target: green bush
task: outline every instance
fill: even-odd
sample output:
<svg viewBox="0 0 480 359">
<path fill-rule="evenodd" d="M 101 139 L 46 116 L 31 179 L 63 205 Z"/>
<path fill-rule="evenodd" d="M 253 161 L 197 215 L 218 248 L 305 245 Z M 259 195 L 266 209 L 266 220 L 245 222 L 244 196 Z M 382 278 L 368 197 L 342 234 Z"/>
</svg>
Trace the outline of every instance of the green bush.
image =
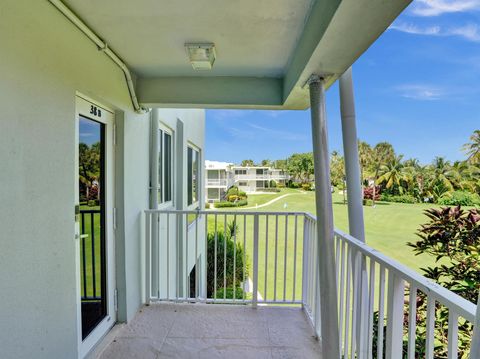
<svg viewBox="0 0 480 359">
<path fill-rule="evenodd" d="M 407 194 L 401 195 L 391 195 L 383 193 L 382 193 L 380 197 L 381 202 L 382 201 L 389 202 L 402 203 L 406 203 L 410 204 L 417 203 L 417 200 L 412 196 Z"/>
<path fill-rule="evenodd" d="M 292 181 L 293 180 L 289 180 L 287 183 L 287 187 L 292 188 L 300 188 L 300 183 Z"/>
<path fill-rule="evenodd" d="M 93 207 L 98 205 L 98 201 L 96 200 L 88 200 L 87 204 L 89 207 Z"/>
<path fill-rule="evenodd" d="M 222 208 L 235 207 L 239 207 L 246 206 L 248 203 L 249 202 L 245 199 L 241 200 L 236 201 L 238 202 L 221 201 L 223 202 L 215 202 L 214 205 L 215 208 Z"/>
<path fill-rule="evenodd" d="M 248 276 L 248 268 L 244 268 L 244 257 L 245 253 L 241 242 L 237 239 L 236 246 L 234 240 L 235 234 L 239 238 L 238 227 L 234 221 L 229 223 L 226 230 L 220 230 L 216 232 L 210 232 L 207 236 L 207 292 L 208 298 L 213 298 L 215 290 L 215 282 L 217 298 L 223 298 L 224 283 L 226 282 L 227 298 L 231 290 L 231 296 L 233 299 L 233 287 L 239 288 L 244 279 L 244 271 L 245 273 L 245 280 Z M 241 288 L 236 295 L 237 299 L 242 297 L 238 294 L 243 295 Z M 216 255 L 216 264 L 217 274 L 215 279 L 215 253 Z M 235 273 L 234 270 L 234 261 L 235 263 Z"/>
<path fill-rule="evenodd" d="M 226 299 L 244 299 L 244 295 L 243 288 L 239 286 L 236 287 L 235 292 L 235 298 L 234 297 L 234 295 L 233 286 L 229 286 L 225 291 L 224 288 L 217 289 L 216 299 L 217 298 L 221 299 L 224 298 L 224 293 L 226 294 L 225 297 Z M 245 294 L 245 298 L 247 298 L 248 294 L 246 292 Z"/>
<path fill-rule="evenodd" d="M 270 188 L 276 188 L 277 186 L 277 184 L 275 180 L 270 180 L 269 185 Z"/>
<path fill-rule="evenodd" d="M 280 189 L 276 188 L 264 188 L 260 191 L 265 192 L 280 192 Z"/>
<path fill-rule="evenodd" d="M 438 204 L 442 205 L 463 206 L 480 206 L 480 198 L 479 194 L 462 191 L 456 191 L 442 195 L 438 201 Z"/>
<path fill-rule="evenodd" d="M 280 183 L 280 181 L 277 185 L 277 188 L 285 188 L 286 187 L 284 183 Z"/>
<path fill-rule="evenodd" d="M 302 189 L 306 191 L 308 191 L 312 190 L 312 184 L 310 183 L 302 183 L 301 186 Z"/>
</svg>

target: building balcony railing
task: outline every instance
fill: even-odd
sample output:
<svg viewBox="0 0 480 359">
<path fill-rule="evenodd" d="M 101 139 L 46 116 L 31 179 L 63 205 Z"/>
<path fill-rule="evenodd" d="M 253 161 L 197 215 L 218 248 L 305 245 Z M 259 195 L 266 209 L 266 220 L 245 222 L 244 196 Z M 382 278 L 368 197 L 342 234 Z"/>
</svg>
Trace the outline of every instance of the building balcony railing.
<svg viewBox="0 0 480 359">
<path fill-rule="evenodd" d="M 243 175 L 238 174 L 234 177 L 236 181 L 247 180 L 287 180 L 291 177 L 285 174 L 241 174 Z"/>
<path fill-rule="evenodd" d="M 206 186 L 209 187 L 227 187 L 232 181 L 228 179 L 207 179 L 206 182 Z"/>
<path fill-rule="evenodd" d="M 320 282 L 317 274 L 319 262 L 317 254 L 317 222 L 314 216 L 303 212 L 171 211 L 147 210 L 146 214 L 145 273 L 146 301 L 221 303 L 277 306 L 285 304 L 302 307 L 316 334 L 321 339 L 320 296 Z M 419 350 L 432 359 L 437 346 L 436 331 L 447 322 L 440 313 L 447 313 L 448 319 L 447 340 L 443 344 L 450 358 L 457 358 L 460 338 L 459 329 L 472 328 L 465 323 L 475 323 L 475 305 L 373 249 L 349 235 L 336 230 L 333 239 L 338 307 L 331 310 L 338 310 L 339 339 L 342 358 L 415 358 Z M 186 230 L 177 236 L 181 227 Z"/>
</svg>

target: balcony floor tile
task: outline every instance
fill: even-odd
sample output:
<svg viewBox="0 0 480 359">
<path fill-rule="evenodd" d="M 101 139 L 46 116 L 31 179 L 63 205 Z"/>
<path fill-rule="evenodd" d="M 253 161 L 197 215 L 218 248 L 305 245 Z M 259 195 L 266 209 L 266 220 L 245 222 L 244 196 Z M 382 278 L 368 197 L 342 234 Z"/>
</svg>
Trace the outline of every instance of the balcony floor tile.
<svg viewBox="0 0 480 359">
<path fill-rule="evenodd" d="M 321 358 L 319 342 L 314 338 L 314 333 L 301 308 L 260 306 L 256 309 L 241 305 L 182 304 L 160 303 L 142 308 L 132 321 L 123 327 L 114 340 L 101 354 L 100 359 L 153 358 L 269 358 Z"/>
</svg>

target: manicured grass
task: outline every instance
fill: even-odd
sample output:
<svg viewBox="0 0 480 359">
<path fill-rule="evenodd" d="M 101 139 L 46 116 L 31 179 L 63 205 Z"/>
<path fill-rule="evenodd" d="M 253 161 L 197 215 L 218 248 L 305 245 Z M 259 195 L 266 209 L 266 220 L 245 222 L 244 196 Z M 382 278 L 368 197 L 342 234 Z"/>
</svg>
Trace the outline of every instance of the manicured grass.
<svg viewBox="0 0 480 359">
<path fill-rule="evenodd" d="M 301 296 L 301 282 L 303 227 L 303 220 L 298 217 L 297 232 L 296 256 L 294 256 L 295 250 L 294 216 L 289 216 L 288 225 L 286 229 L 284 216 L 278 217 L 278 238 L 275 244 L 275 216 L 268 216 L 269 231 L 267 237 L 266 228 L 266 217 L 260 217 L 259 224 L 259 290 L 263 297 L 266 293 L 268 299 L 278 298 L 282 299 L 285 285 L 287 299 L 292 298 L 293 286 L 293 269 L 296 265 L 296 281 L 295 296 L 298 300 Z M 389 203 L 380 202 L 374 207 L 364 205 L 367 244 L 403 264 L 422 273 L 421 268 L 433 263 L 434 259 L 427 255 L 416 256 L 411 248 L 407 246 L 407 242 L 417 240 L 415 233 L 418 229 L 427 219 L 423 213 L 425 209 L 432 207 L 432 204 L 411 204 Z M 263 212 L 306 212 L 315 213 L 315 199 L 314 192 L 302 192 L 288 190 L 291 195 L 257 210 Z M 243 215 L 238 215 L 236 219 L 239 228 L 237 238 L 242 244 L 245 239 L 248 266 L 252 269 L 253 247 L 253 218 L 248 217 L 245 226 Z M 333 203 L 335 227 L 348 233 L 348 222 L 347 205 L 343 204 L 343 196 L 335 192 L 333 196 Z M 214 231 L 214 216 L 209 216 L 208 221 L 209 231 Z M 218 217 L 217 230 L 223 230 L 224 217 Z M 273 197 L 277 197 L 288 192 L 284 190 Z M 233 221 L 234 216 L 228 216 L 227 222 Z M 275 267 L 275 248 L 277 253 L 277 261 Z M 242 211 L 242 207 L 229 210 Z M 277 280 L 275 284 L 274 275 L 277 271 Z M 265 255 L 267 246 L 269 255 Z M 285 242 L 285 231 L 288 235 Z M 284 271 L 285 263 L 288 270 Z M 265 268 L 268 274 L 265 278 Z M 265 284 L 267 289 L 265 293 Z"/>
<path fill-rule="evenodd" d="M 299 190 L 287 188 L 283 188 L 282 187 L 281 192 L 272 193 L 250 194 L 248 196 L 248 207 L 253 207 L 257 205 L 262 205 L 280 196 L 287 194 L 295 193 L 299 194 Z"/>
</svg>

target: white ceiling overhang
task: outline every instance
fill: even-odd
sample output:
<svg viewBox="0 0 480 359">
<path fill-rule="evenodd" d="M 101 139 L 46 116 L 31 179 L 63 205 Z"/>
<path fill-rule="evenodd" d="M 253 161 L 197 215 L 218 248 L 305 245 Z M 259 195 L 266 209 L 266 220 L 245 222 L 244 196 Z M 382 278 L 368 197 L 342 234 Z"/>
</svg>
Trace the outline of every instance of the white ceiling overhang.
<svg viewBox="0 0 480 359">
<path fill-rule="evenodd" d="M 240 1 L 210 0 L 184 0 L 170 1 L 148 0 L 125 1 L 111 0 L 67 0 L 66 4 L 123 59 L 135 76 L 137 97 L 142 105 L 149 107 L 253 108 L 303 109 L 308 107 L 308 92 L 303 85 L 312 73 L 326 75 L 328 87 L 362 54 L 393 21 L 412 0 L 244 0 Z M 192 68 L 184 48 L 184 43 L 207 42 L 215 44 L 217 58 L 212 70 L 197 71 Z"/>
</svg>

